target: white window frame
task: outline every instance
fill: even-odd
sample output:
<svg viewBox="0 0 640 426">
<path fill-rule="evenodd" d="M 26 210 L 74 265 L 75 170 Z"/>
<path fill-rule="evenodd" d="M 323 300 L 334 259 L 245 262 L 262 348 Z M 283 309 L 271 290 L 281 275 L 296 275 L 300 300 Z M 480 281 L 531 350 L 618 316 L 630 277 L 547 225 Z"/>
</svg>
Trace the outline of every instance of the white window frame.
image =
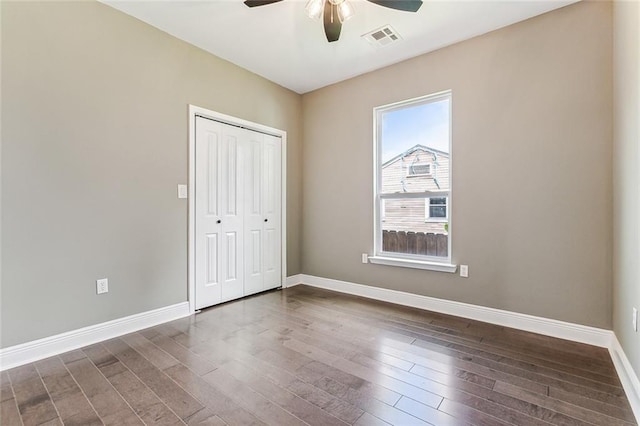
<svg viewBox="0 0 640 426">
<path fill-rule="evenodd" d="M 432 94 L 374 108 L 373 115 L 374 189 L 374 255 L 369 257 L 369 261 L 373 263 L 394 266 L 414 268 L 453 273 L 456 273 L 457 265 L 451 263 L 452 253 L 452 226 L 450 213 L 452 206 L 452 168 L 453 164 L 452 157 L 452 91 L 448 90 Z M 444 100 L 449 100 L 449 191 L 427 191 L 419 193 L 405 193 L 381 194 L 382 185 L 381 166 L 381 150 L 382 118 L 385 113 L 410 107 Z M 448 197 L 447 220 L 442 222 L 448 223 L 448 257 L 442 257 L 388 252 L 382 251 L 382 222 L 383 214 L 381 210 L 385 199 L 393 199 L 430 198 L 433 197 Z"/>
</svg>

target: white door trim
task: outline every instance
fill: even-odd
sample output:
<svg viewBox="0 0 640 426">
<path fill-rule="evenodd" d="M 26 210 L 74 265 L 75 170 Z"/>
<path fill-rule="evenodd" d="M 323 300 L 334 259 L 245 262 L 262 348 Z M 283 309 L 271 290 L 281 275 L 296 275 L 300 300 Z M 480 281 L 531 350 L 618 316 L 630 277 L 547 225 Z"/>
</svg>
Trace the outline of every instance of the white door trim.
<svg viewBox="0 0 640 426">
<path fill-rule="evenodd" d="M 190 104 L 188 115 L 188 140 L 189 144 L 188 177 L 188 273 L 188 298 L 190 314 L 196 312 L 195 303 L 195 177 L 195 121 L 197 115 L 224 123 L 275 136 L 280 137 L 282 141 L 281 162 L 281 229 L 281 284 L 285 286 L 286 280 L 286 174 L 287 133 L 285 131 L 224 114 Z"/>
</svg>

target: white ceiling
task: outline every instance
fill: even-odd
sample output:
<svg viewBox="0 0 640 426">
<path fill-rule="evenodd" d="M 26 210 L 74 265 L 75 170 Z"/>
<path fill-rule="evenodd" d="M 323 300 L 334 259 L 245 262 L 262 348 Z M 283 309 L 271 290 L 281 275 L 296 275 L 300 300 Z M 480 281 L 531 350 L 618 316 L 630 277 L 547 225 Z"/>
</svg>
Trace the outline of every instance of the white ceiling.
<svg viewBox="0 0 640 426">
<path fill-rule="evenodd" d="M 247 8 L 241 0 L 184 1 L 180 0 L 139 0 L 135 1 L 101 0 L 107 4 L 183 40 L 255 73 L 298 93 L 304 93 L 494 30 L 573 3 L 578 0 L 487 1 L 483 0 L 454 1 L 450 0 L 425 0 L 418 13 L 401 12 L 378 6 L 363 0 L 351 0 L 355 9 L 355 17 L 344 23 L 340 40 L 333 43 L 327 43 L 323 30 L 322 22 L 309 19 L 305 13 L 305 0 L 287 0 L 266 6 Z M 360 36 L 389 23 L 402 37 L 401 41 L 379 48 L 368 43 Z"/>
</svg>

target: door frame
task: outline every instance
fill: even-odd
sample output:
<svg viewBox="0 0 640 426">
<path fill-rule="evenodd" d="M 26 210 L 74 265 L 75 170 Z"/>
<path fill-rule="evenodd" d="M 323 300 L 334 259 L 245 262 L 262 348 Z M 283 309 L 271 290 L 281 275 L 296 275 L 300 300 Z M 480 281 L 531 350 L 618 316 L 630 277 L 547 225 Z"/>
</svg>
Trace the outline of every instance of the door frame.
<svg viewBox="0 0 640 426">
<path fill-rule="evenodd" d="M 188 142 L 189 146 L 188 171 L 188 246 L 187 250 L 188 268 L 188 297 L 190 314 L 196 313 L 195 304 L 195 196 L 195 119 L 199 116 L 226 124 L 236 126 L 282 138 L 281 158 L 281 286 L 286 283 L 286 199 L 286 182 L 287 136 L 286 131 L 224 114 L 189 104 L 188 119 Z"/>
</svg>

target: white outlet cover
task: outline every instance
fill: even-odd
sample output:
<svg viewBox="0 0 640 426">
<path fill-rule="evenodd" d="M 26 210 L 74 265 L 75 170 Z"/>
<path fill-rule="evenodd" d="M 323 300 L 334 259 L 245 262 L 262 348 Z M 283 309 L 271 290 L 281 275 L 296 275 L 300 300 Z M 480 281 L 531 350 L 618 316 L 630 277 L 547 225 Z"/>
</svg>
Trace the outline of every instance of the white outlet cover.
<svg viewBox="0 0 640 426">
<path fill-rule="evenodd" d="M 179 184 L 177 185 L 178 197 L 180 199 L 184 199 L 188 198 L 188 190 L 187 185 L 183 184 Z"/>
<path fill-rule="evenodd" d="M 632 312 L 633 316 L 632 325 L 635 332 L 639 331 L 638 330 L 638 312 L 637 308 L 634 307 Z"/>
<path fill-rule="evenodd" d="M 460 276 L 465 278 L 468 277 L 468 265 L 460 265 Z"/>
<path fill-rule="evenodd" d="M 101 294 L 109 292 L 108 291 L 108 279 L 104 278 L 106 279 L 100 279 L 96 280 L 96 288 L 97 294 Z"/>
<path fill-rule="evenodd" d="M 362 253 L 362 263 L 368 263 L 368 254 L 366 253 Z"/>
</svg>

